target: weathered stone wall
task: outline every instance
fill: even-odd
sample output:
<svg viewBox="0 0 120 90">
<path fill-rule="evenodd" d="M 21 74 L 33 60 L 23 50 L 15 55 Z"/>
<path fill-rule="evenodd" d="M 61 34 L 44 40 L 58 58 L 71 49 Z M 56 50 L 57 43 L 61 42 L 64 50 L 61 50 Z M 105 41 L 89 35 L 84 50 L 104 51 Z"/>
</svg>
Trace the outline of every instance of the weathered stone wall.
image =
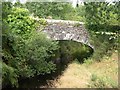
<svg viewBox="0 0 120 90">
<path fill-rule="evenodd" d="M 48 38 L 52 38 L 54 40 L 71 40 L 83 43 L 84 44 L 86 44 L 92 48 L 93 48 L 91 44 L 90 46 L 89 39 L 89 35 L 86 29 L 85 28 L 83 23 L 81 22 L 74 21 L 60 20 L 52 20 L 46 19 L 48 23 L 46 27 L 44 28 L 43 32 L 45 32 L 48 36 Z"/>
</svg>

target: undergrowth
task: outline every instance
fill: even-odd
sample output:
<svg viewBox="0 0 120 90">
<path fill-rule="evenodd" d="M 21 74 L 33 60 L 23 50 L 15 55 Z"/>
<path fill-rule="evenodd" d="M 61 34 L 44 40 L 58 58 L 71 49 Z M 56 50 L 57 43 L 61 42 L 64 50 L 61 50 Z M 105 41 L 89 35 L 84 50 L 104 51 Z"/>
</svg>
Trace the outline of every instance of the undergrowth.
<svg viewBox="0 0 120 90">
<path fill-rule="evenodd" d="M 94 73 L 91 75 L 91 80 L 88 86 L 88 87 L 93 88 L 118 88 L 118 86 L 117 82 L 116 82 L 109 77 L 100 76 Z"/>
</svg>

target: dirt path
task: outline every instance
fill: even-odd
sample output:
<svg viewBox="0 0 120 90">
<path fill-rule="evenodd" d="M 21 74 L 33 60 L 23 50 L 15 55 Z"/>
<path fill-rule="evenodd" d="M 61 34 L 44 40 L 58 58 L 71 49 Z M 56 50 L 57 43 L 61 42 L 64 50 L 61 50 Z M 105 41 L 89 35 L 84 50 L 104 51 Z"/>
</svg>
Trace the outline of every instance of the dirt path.
<svg viewBox="0 0 120 90">
<path fill-rule="evenodd" d="M 74 62 L 68 65 L 68 67 L 64 72 L 58 79 L 54 81 L 54 85 L 53 89 L 54 87 L 57 88 L 88 88 L 88 85 L 91 80 L 91 75 L 93 74 L 97 74 L 99 77 L 99 75 L 108 76 L 116 82 L 118 81 L 118 55 L 117 53 L 113 53 L 113 55 L 112 56 L 108 58 L 109 57 L 104 57 L 102 61 L 98 63 L 94 63 L 89 65 L 90 64 L 85 65 L 87 64 L 80 64 L 76 62 Z"/>
<path fill-rule="evenodd" d="M 61 75 L 56 83 L 55 81 L 55 86 L 58 88 L 86 88 L 89 80 L 91 78 L 89 78 L 91 74 L 90 73 L 85 67 L 80 64 L 74 63 L 70 64 L 69 64 L 68 68 L 65 70 L 62 76 Z"/>
</svg>

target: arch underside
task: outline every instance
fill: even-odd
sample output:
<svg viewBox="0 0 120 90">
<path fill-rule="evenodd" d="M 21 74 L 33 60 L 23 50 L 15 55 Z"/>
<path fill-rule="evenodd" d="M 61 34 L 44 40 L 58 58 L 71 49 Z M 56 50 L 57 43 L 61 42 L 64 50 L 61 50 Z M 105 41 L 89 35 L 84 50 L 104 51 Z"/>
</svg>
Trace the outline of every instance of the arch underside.
<svg viewBox="0 0 120 90">
<path fill-rule="evenodd" d="M 64 20 L 62 21 L 64 22 L 62 22 L 58 20 L 58 21 L 56 20 L 52 22 L 52 19 L 50 22 L 49 20 L 47 25 L 43 30 L 43 32 L 47 34 L 47 37 L 52 39 L 53 40 L 69 40 L 79 42 L 84 44 L 88 46 L 93 49 L 93 47 L 89 42 L 89 35 L 86 29 L 85 28 L 83 23 L 80 23 L 76 22 L 78 23 L 74 22 L 70 21 L 71 22 Z"/>
</svg>

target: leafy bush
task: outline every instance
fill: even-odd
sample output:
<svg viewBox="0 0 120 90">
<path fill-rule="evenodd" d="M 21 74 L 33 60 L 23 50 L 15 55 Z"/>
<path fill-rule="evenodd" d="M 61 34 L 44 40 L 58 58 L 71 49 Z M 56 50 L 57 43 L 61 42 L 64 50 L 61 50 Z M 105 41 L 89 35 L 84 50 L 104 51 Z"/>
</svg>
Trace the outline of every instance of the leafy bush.
<svg viewBox="0 0 120 90">
<path fill-rule="evenodd" d="M 19 85 L 18 84 L 18 79 L 32 77 L 36 75 L 44 74 L 46 73 L 50 73 L 55 70 L 55 63 L 54 65 L 51 59 L 50 61 L 50 57 L 55 55 L 53 53 L 53 52 L 58 49 L 57 44 L 57 42 L 54 42 L 46 38 L 46 36 L 40 32 L 37 31 L 37 27 L 41 25 L 45 26 L 45 22 L 42 18 L 40 21 L 37 21 L 29 16 L 30 14 L 28 10 L 23 8 L 12 8 L 10 13 L 5 20 L 9 27 L 10 28 L 6 29 L 2 35 L 4 43 L 2 43 L 3 45 L 2 57 L 3 61 L 3 82 L 4 80 L 3 85 L 7 85 L 7 84 L 15 86 Z"/>
<path fill-rule="evenodd" d="M 21 37 L 23 37 L 23 38 L 27 36 L 28 37 L 30 37 L 26 35 L 31 35 L 29 34 L 33 32 L 31 31 L 34 31 L 39 24 L 38 22 L 37 24 L 37 21 L 31 18 L 30 18 L 29 14 L 30 15 L 29 11 L 27 9 L 21 8 L 12 8 L 11 14 L 8 15 L 7 22 L 9 25 L 9 29 L 10 27 L 9 32 L 12 34 L 21 35 L 25 35 Z"/>
<path fill-rule="evenodd" d="M 24 43 L 27 38 L 29 38 L 32 31 L 35 30 L 35 29 L 37 22 L 29 17 L 29 11 L 23 8 L 11 8 L 11 11 L 6 18 L 7 19 L 2 20 L 5 22 L 3 25 L 5 27 L 4 24 L 6 23 L 7 26 L 8 24 L 8 28 L 4 28 L 3 29 L 2 35 L 3 39 L 2 38 L 3 42 L 2 44 L 3 48 L 4 56 L 4 60 L 12 61 L 13 58 L 16 54 L 17 49 L 16 51 L 17 44 L 20 48 L 20 44 L 22 46 L 24 46 Z M 5 5 L 7 5 L 6 3 Z M 7 55 L 5 55 L 6 53 Z M 8 57 L 6 56 L 8 55 Z"/>
<path fill-rule="evenodd" d="M 2 2 L 2 19 L 6 19 L 9 14 L 10 14 L 12 6 L 12 3 L 10 2 Z"/>
<path fill-rule="evenodd" d="M 32 13 L 34 13 L 34 15 L 39 17 L 42 18 L 40 17 L 45 18 L 49 17 L 47 16 L 52 16 L 53 19 L 70 19 L 71 20 L 72 19 L 71 16 L 74 16 L 75 19 L 77 17 L 75 17 L 74 13 L 75 15 L 74 11 L 75 11 L 71 4 L 72 3 L 67 3 L 63 2 L 59 3 L 61 2 L 48 2 L 50 3 L 46 2 L 45 3 L 39 2 L 28 2 L 25 4 L 27 9 L 30 9 L 28 10 Z"/>
<path fill-rule="evenodd" d="M 53 52 L 58 49 L 57 42 L 52 42 L 51 40 L 47 39 L 45 35 L 42 33 L 34 33 L 31 38 L 32 39 L 29 39 L 26 43 L 27 48 L 26 46 L 26 53 L 27 51 L 26 55 L 26 59 L 28 64 L 31 65 L 31 68 L 34 69 L 34 70 L 36 73 L 38 75 L 42 73 L 42 74 L 46 73 L 50 73 L 50 72 L 55 70 L 55 64 L 53 64 L 53 63 L 49 58 L 55 55 L 54 54 Z"/>
<path fill-rule="evenodd" d="M 86 13 L 85 15 L 87 27 L 89 30 L 99 31 L 103 30 L 101 31 L 108 31 L 117 32 L 119 29 L 120 28 L 118 19 L 119 15 L 118 13 L 119 11 L 118 7 L 119 9 L 119 2 L 114 2 L 114 4 L 109 4 L 109 6 L 107 2 L 85 2 L 85 9 Z"/>
<path fill-rule="evenodd" d="M 13 85 L 18 86 L 18 76 L 16 72 L 17 72 L 15 68 L 14 70 L 14 68 L 7 65 L 3 62 L 0 61 L 0 62 L 2 65 L 2 78 L 3 78 L 2 82 L 4 85 L 2 86 L 9 84 Z"/>
<path fill-rule="evenodd" d="M 88 65 L 93 63 L 93 61 L 90 57 L 89 59 L 85 59 L 84 61 L 85 62 L 83 63 Z"/>
<path fill-rule="evenodd" d="M 49 58 L 54 55 L 53 53 L 58 47 L 57 48 L 57 43 L 55 42 L 50 41 L 52 40 L 47 39 L 45 35 L 39 32 L 40 33 L 34 32 L 33 32 L 31 36 L 28 40 L 24 42 L 23 40 L 22 42 L 22 38 L 17 38 L 17 40 L 14 47 L 15 49 L 16 54 L 14 54 L 15 56 L 15 60 L 11 62 L 12 67 L 15 67 L 18 71 L 19 75 L 23 77 L 33 77 L 35 75 L 43 74 L 47 73 L 51 73 L 50 72 L 55 70 L 55 64 L 53 64 L 53 63 Z M 21 69 L 22 68 L 24 69 Z"/>
<path fill-rule="evenodd" d="M 106 54 L 107 54 L 108 51 L 114 49 L 118 49 L 115 47 L 118 47 L 118 39 L 119 35 L 118 34 L 120 26 L 119 23 L 118 19 L 119 15 L 118 14 L 119 2 L 112 2 L 115 4 L 110 4 L 109 2 L 109 4 L 106 2 L 84 2 L 85 6 L 85 19 L 86 27 L 88 30 L 90 34 L 91 38 L 91 42 L 94 47 L 94 53 L 92 57 L 92 60 L 100 61 L 101 58 Z"/>
<path fill-rule="evenodd" d="M 71 60 L 78 59 L 78 61 L 82 63 L 84 61 L 84 57 L 85 58 L 89 57 L 92 53 L 93 52 L 92 49 L 87 46 L 77 42 L 73 41 L 66 41 L 62 40 L 64 41 L 59 41 L 59 45 L 60 47 L 59 51 L 62 62 L 67 63 L 65 62 L 70 62 Z"/>
<path fill-rule="evenodd" d="M 117 43 L 117 38 L 115 33 L 115 35 L 111 35 L 110 33 L 110 35 L 105 33 L 99 33 L 101 32 L 98 33 L 90 31 L 90 34 L 91 38 L 90 42 L 94 47 L 94 52 L 91 58 L 91 60 L 98 61 L 100 61 L 103 56 L 105 55 L 112 54 L 107 52 L 109 52 L 109 51 L 113 49 L 118 49 L 116 48 L 117 46 L 115 45 L 119 45 L 115 43 Z"/>
</svg>

